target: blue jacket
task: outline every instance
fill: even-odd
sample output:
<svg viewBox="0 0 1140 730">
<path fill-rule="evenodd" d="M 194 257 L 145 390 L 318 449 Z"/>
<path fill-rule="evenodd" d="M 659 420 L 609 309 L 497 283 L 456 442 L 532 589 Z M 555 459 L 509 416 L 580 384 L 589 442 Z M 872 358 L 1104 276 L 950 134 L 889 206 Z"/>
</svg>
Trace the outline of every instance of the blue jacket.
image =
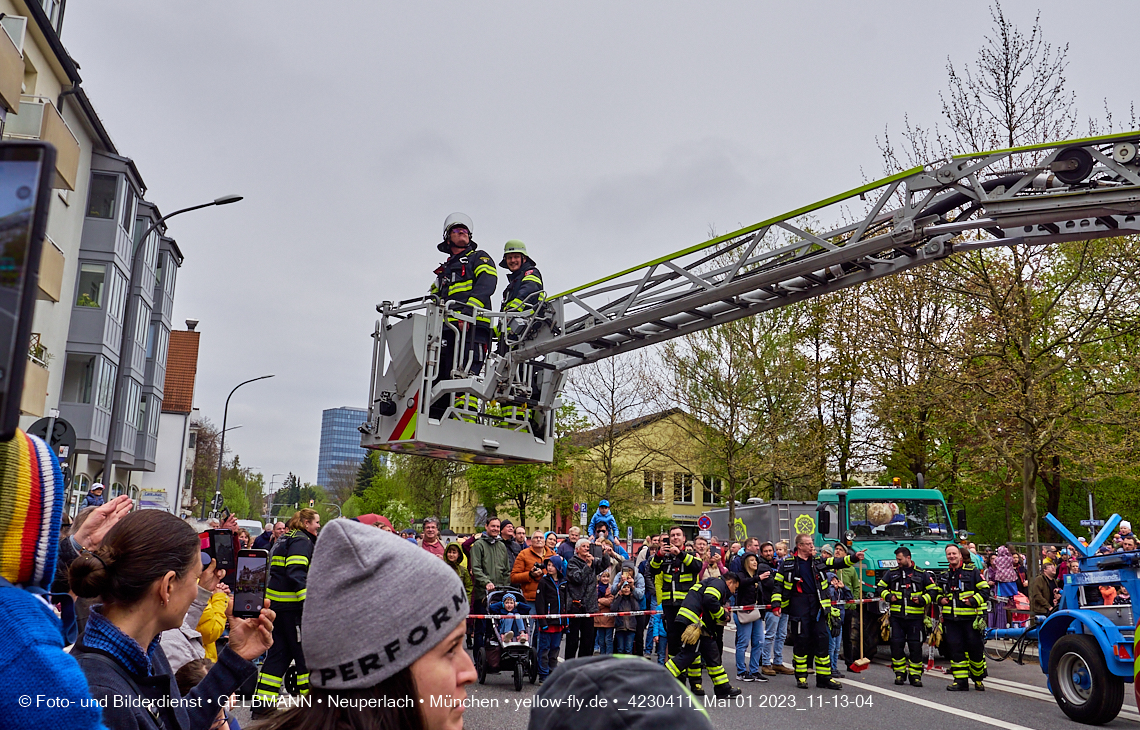
<svg viewBox="0 0 1140 730">
<path fill-rule="evenodd" d="M 0 623 L 0 707 L 4 708 L 3 726 L 7 727 L 49 730 L 105 730 L 100 709 L 92 702 L 87 680 L 75 659 L 64 652 L 61 622 L 42 598 L 15 587 L 0 588 L 0 615 L 6 617 Z M 70 700 L 70 707 L 45 708 L 34 703 L 25 709 L 18 701 L 18 696 L 60 698 Z"/>
<path fill-rule="evenodd" d="M 612 509 L 608 515 L 603 516 L 600 512 L 600 508 L 592 517 L 589 523 L 587 532 L 589 537 L 593 537 L 595 533 L 595 529 L 598 524 L 606 524 L 609 529 L 609 537 L 612 542 L 618 539 L 617 531 L 618 527 Z"/>
<path fill-rule="evenodd" d="M 96 495 L 90 492 L 85 497 L 83 504 L 80 509 L 92 506 L 98 507 L 103 505 L 105 502 L 104 496 L 100 495 Z"/>
<path fill-rule="evenodd" d="M 114 697 L 135 697 L 140 694 L 168 705 L 173 698 L 181 698 L 173 672 L 160 645 L 150 656 L 153 673 L 149 676 L 130 675 L 140 691 L 135 691 L 125 677 L 106 661 L 116 662 L 122 672 L 128 671 L 107 653 L 85 647 L 82 640 L 71 649 L 90 685 L 91 696 L 106 703 L 103 713 L 111 730 L 159 730 L 161 724 L 143 707 L 114 707 Z M 237 691 L 245 681 L 257 674 L 256 666 L 238 655 L 227 646 L 219 652 L 218 661 L 203 680 L 186 696 L 187 702 L 176 707 L 158 707 L 158 711 L 164 730 L 189 730 L 193 728 L 208 728 L 218 712 L 217 698 L 227 696 Z M 95 653 L 108 660 L 96 658 Z"/>
</svg>

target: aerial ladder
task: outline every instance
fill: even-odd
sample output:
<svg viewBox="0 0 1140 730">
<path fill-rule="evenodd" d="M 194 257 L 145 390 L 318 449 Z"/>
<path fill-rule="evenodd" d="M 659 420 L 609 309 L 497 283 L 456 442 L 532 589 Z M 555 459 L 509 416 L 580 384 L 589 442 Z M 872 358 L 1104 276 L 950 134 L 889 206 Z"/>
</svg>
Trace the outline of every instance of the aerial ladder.
<svg viewBox="0 0 1140 730">
<path fill-rule="evenodd" d="M 362 447 L 484 464 L 542 463 L 553 460 L 554 422 L 565 377 L 570 369 L 711 327 L 933 263 L 959 252 L 996 246 L 1039 245 L 1140 233 L 1140 131 L 960 155 L 918 166 L 552 296 L 526 312 L 482 312 L 506 332 L 503 352 L 490 354 L 477 374 L 461 361 L 463 339 L 474 329 L 476 313 L 465 313 L 432 297 L 378 304 L 366 422 L 359 427 Z M 457 339 L 453 362 L 440 362 L 444 327 Z M 444 398 L 447 407 L 440 418 L 430 418 L 429 407 Z M 826 220 L 847 221 L 827 227 Z"/>
</svg>

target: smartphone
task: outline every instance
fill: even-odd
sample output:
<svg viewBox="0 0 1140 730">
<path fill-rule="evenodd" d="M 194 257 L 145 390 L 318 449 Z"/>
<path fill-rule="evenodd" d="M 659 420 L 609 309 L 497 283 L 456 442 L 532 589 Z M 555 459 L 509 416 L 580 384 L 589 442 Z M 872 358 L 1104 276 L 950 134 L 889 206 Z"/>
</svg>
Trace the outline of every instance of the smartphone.
<svg viewBox="0 0 1140 730">
<path fill-rule="evenodd" d="M 230 511 L 227 507 L 223 507 L 223 508 L 220 514 L 220 523 L 224 523 L 228 520 L 231 515 Z"/>
<path fill-rule="evenodd" d="M 256 618 L 264 605 L 268 576 L 268 551 L 249 549 L 237 551 L 236 588 L 234 593 L 233 616 L 241 618 Z"/>
<path fill-rule="evenodd" d="M 53 145 L 38 142 L 0 142 L 0 440 L 7 441 L 13 437 L 18 427 L 25 369 L 29 356 L 39 357 L 43 354 L 30 345 L 33 311 L 36 300 L 41 251 L 45 233 L 56 154 Z"/>
<path fill-rule="evenodd" d="M 217 562 L 216 568 L 227 570 L 227 576 L 232 575 L 236 567 L 235 562 L 235 555 L 233 539 L 233 533 L 226 529 L 210 529 L 200 534 L 201 550 Z"/>
</svg>

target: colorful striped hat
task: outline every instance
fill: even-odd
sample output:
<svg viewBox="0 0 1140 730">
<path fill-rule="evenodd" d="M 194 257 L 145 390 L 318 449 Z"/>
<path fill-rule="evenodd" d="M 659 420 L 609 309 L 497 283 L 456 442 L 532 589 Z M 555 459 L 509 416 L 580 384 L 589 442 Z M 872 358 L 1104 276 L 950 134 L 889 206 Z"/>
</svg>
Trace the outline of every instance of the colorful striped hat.
<svg viewBox="0 0 1140 730">
<path fill-rule="evenodd" d="M 59 464 L 46 442 L 19 429 L 11 440 L 0 443 L 0 575 L 13 584 L 49 589 L 55 572 L 64 493 L 63 480 Z"/>
</svg>

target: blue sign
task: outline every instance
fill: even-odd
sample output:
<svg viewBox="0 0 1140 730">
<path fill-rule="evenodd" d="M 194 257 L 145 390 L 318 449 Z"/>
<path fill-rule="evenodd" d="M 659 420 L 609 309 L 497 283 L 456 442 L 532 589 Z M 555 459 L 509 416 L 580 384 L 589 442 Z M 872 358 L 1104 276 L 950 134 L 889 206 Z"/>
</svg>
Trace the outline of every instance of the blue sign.
<svg viewBox="0 0 1140 730">
<path fill-rule="evenodd" d="M 1079 521 L 1081 526 L 1092 526 L 1099 527 L 1105 524 L 1104 520 L 1087 519 Z"/>
</svg>

